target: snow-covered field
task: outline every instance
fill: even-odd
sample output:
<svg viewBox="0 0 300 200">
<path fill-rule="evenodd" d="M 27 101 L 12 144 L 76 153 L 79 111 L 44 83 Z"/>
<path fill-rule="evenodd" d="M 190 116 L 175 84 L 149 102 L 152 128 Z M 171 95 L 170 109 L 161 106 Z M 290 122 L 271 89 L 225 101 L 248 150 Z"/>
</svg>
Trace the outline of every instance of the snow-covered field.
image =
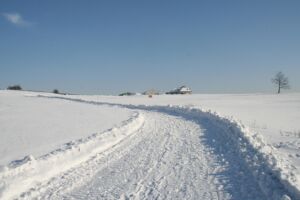
<svg viewBox="0 0 300 200">
<path fill-rule="evenodd" d="M 27 155 L 40 156 L 49 152 L 59 147 L 60 145 L 73 140 L 86 137 L 94 133 L 101 132 L 114 126 L 119 124 L 130 116 L 131 112 L 123 109 L 104 106 L 100 108 L 90 105 L 85 105 L 74 102 L 62 102 L 62 100 L 34 98 L 37 95 L 27 92 L 22 92 L 0 91 L 0 132 L 1 136 L 0 145 L 0 165 L 8 164 L 10 161 L 22 158 Z M 114 115 L 117 111 L 118 115 Z"/>
<path fill-rule="evenodd" d="M 29 199 L 161 199 L 300 199 L 300 94 L 236 94 L 162 95 L 151 98 L 144 96 L 119 97 L 113 96 L 56 95 L 44 93 L 0 91 L 0 166 L 0 199 L 10 199 L 14 198 Z"/>
<path fill-rule="evenodd" d="M 173 95 L 168 95 L 154 96 L 154 98 L 149 98 L 146 96 L 120 97 L 112 96 L 99 96 L 79 97 L 88 100 L 104 102 L 125 104 L 144 105 L 182 105 L 195 107 L 216 112 L 223 116 L 232 117 L 246 125 L 253 131 L 262 135 L 265 141 L 278 149 L 280 154 L 281 154 L 286 158 L 294 162 L 296 166 L 300 166 L 300 93 L 293 93 L 291 94 L 217 94 Z"/>
</svg>

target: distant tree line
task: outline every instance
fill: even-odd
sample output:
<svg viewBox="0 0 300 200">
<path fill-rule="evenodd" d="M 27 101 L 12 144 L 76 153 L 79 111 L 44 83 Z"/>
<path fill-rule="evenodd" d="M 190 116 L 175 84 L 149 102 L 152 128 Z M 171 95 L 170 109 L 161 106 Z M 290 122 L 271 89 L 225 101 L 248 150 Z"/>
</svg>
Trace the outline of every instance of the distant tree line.
<svg viewBox="0 0 300 200">
<path fill-rule="evenodd" d="M 282 92 L 280 91 L 283 89 L 290 89 L 290 86 L 288 77 L 287 77 L 281 72 L 279 72 L 275 74 L 275 75 L 271 80 L 273 84 L 277 87 L 277 92 L 278 94 Z M 22 87 L 18 84 L 14 85 L 12 85 L 7 87 L 7 90 L 22 90 Z M 135 95 L 135 93 L 129 92 L 125 92 L 118 95 L 121 96 L 130 96 Z M 54 89 L 52 92 L 55 94 L 66 94 L 64 93 L 60 93 L 58 89 Z M 189 88 L 186 89 L 188 89 L 187 91 L 191 93 Z M 184 86 L 182 86 L 181 89 L 183 88 L 187 88 Z M 143 93 L 146 94 L 146 93 L 147 92 Z M 155 90 L 151 91 L 152 92 Z"/>
<path fill-rule="evenodd" d="M 136 94 L 132 92 L 125 92 L 118 95 L 121 96 L 132 96 Z"/>
<path fill-rule="evenodd" d="M 7 87 L 7 90 L 22 90 L 22 87 L 21 86 L 17 84 L 18 85 L 12 85 Z M 52 92 L 56 94 L 63 94 L 65 93 L 60 93 L 58 89 L 54 89 Z"/>
<path fill-rule="evenodd" d="M 8 86 L 7 89 L 10 90 L 22 90 L 22 87 L 19 85 L 11 85 L 13 86 Z"/>
</svg>

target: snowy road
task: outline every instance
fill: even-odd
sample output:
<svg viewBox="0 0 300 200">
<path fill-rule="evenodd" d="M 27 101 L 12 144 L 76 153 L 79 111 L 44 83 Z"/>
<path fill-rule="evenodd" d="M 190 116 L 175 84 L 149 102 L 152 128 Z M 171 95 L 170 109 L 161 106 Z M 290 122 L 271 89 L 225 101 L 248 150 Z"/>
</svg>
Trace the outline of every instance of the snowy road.
<svg viewBox="0 0 300 200">
<path fill-rule="evenodd" d="M 204 121 L 202 125 L 190 119 L 166 113 L 152 111 L 138 110 L 139 114 L 143 115 L 143 125 L 136 131 L 115 145 L 103 152 L 94 155 L 88 160 L 57 176 L 53 177 L 50 181 L 38 185 L 23 193 L 22 198 L 27 199 L 35 198 L 40 199 L 134 199 L 252 199 L 266 199 L 263 193 L 247 168 L 243 163 L 228 146 L 224 145 L 226 138 L 222 138 L 221 130 Z"/>
<path fill-rule="evenodd" d="M 108 116 L 99 114 L 92 122 L 97 124 L 103 119 L 111 121 L 108 117 L 115 116 L 121 122 L 104 131 L 100 129 L 94 132 L 75 140 L 69 141 L 43 155 L 27 155 L 23 159 L 13 160 L 6 166 L 0 166 L 0 199 L 6 200 L 15 199 L 226 199 L 263 199 L 282 200 L 299 199 L 300 193 L 296 185 L 297 181 L 292 170 L 274 155 L 274 148 L 268 145 L 257 135 L 235 120 L 222 117 L 216 113 L 186 106 L 121 104 L 89 100 L 85 97 L 71 96 L 59 96 L 31 95 L 31 99 L 38 101 L 38 98 L 64 106 L 72 104 L 75 110 L 80 106 L 84 110 L 85 106 L 91 109 L 111 111 Z M 121 113 L 125 113 L 127 117 L 120 117 Z M 65 123 L 63 118 L 60 123 Z M 64 134 L 64 130 L 59 133 Z"/>
</svg>

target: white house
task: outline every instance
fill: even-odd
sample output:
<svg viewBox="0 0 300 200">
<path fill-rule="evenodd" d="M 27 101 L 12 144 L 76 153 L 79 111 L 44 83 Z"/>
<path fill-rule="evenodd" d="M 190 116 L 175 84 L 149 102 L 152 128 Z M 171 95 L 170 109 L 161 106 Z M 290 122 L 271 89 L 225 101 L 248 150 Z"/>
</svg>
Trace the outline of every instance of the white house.
<svg viewBox="0 0 300 200">
<path fill-rule="evenodd" d="M 170 91 L 170 92 L 165 93 L 167 94 L 191 94 L 192 92 L 192 91 L 189 87 L 185 86 L 182 86 L 178 88 Z"/>
</svg>

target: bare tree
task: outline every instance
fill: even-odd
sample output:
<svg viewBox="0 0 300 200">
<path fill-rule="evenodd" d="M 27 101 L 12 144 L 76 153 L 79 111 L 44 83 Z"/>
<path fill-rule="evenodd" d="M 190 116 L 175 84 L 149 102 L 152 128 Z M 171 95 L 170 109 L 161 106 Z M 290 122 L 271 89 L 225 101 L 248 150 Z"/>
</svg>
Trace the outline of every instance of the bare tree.
<svg viewBox="0 0 300 200">
<path fill-rule="evenodd" d="M 285 76 L 282 72 L 278 72 L 272 80 L 272 81 L 278 88 L 278 95 L 281 91 L 281 89 L 288 89 L 290 88 L 289 83 L 288 77 Z"/>
</svg>

